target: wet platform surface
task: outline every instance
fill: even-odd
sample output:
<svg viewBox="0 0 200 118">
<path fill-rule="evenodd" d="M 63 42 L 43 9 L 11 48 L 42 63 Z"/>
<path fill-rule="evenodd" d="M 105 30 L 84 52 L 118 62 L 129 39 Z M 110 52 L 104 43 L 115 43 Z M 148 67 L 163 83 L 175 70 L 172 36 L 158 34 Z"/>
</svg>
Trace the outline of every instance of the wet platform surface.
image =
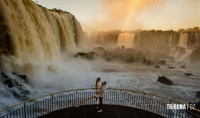
<svg viewBox="0 0 200 118">
<path fill-rule="evenodd" d="M 99 113 L 97 111 L 96 105 L 86 105 L 84 106 L 68 108 L 52 112 L 43 116 L 39 117 L 40 118 L 165 118 L 161 116 L 147 111 L 135 108 L 122 106 L 114 105 L 104 105 L 103 108 L 103 112 Z"/>
</svg>

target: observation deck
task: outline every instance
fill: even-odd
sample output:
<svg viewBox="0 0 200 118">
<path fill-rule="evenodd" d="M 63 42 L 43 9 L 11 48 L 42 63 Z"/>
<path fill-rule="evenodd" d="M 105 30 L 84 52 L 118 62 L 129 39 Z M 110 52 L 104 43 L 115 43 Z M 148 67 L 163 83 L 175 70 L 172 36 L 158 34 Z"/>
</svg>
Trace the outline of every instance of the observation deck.
<svg viewBox="0 0 200 118">
<path fill-rule="evenodd" d="M 107 87 L 103 101 L 104 105 L 103 106 L 103 112 L 98 113 L 95 103 L 95 99 L 89 99 L 95 95 L 95 88 L 88 88 L 86 89 L 65 90 L 42 96 L 26 101 L 4 109 L 0 111 L 0 118 L 165 118 L 163 117 L 172 118 L 200 118 L 199 110 L 195 109 L 197 111 L 193 112 L 184 109 L 180 110 L 171 110 L 167 109 L 167 104 L 182 104 L 180 102 L 163 97 L 152 94 L 139 91 L 120 89 L 108 88 Z"/>
<path fill-rule="evenodd" d="M 103 112 L 99 113 L 97 112 L 96 105 L 84 105 L 84 106 L 68 108 L 61 110 L 55 111 L 40 117 L 38 118 L 164 118 L 164 117 L 154 113 L 139 109 L 135 108 L 122 106 L 116 105 L 104 105 L 103 108 Z"/>
</svg>

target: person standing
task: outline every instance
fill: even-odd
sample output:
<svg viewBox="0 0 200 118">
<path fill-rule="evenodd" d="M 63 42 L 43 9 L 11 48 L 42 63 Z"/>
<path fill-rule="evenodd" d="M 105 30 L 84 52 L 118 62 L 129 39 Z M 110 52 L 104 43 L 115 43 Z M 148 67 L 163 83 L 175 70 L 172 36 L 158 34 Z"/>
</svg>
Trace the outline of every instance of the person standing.
<svg viewBox="0 0 200 118">
<path fill-rule="evenodd" d="M 95 84 L 96 92 L 95 96 L 96 100 L 97 105 L 98 104 L 99 96 L 100 89 L 102 85 L 101 78 L 99 76 L 96 81 L 96 86 Z"/>
<path fill-rule="evenodd" d="M 103 109 L 103 99 L 105 91 L 105 89 L 107 82 L 105 81 L 101 83 L 103 84 L 102 85 L 99 92 L 99 102 L 100 102 L 98 107 L 98 109 L 99 107 L 98 112 L 102 112 L 103 111 L 102 107 Z"/>
</svg>

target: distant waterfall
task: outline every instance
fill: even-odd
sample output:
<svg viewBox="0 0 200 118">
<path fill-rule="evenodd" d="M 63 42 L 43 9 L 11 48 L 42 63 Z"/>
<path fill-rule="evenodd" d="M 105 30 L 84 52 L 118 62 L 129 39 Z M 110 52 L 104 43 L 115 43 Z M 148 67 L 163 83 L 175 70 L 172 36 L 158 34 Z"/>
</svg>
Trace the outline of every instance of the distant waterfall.
<svg viewBox="0 0 200 118">
<path fill-rule="evenodd" d="M 115 47 L 117 44 L 118 36 L 120 32 L 121 31 L 105 31 L 103 32 L 88 32 L 84 33 L 86 34 L 86 39 L 90 42 L 92 42 L 98 44 L 99 46 L 108 47 Z"/>
<path fill-rule="evenodd" d="M 188 34 L 186 33 L 181 33 L 178 46 L 183 48 L 187 48 L 188 46 Z"/>
<path fill-rule="evenodd" d="M 175 45 L 174 44 L 174 41 L 172 35 L 172 33 L 170 36 L 168 45 L 171 46 Z"/>
<path fill-rule="evenodd" d="M 199 43 L 200 39 L 200 33 L 195 33 L 196 43 L 197 41 L 196 46 L 197 47 L 199 47 L 200 45 Z"/>
<path fill-rule="evenodd" d="M 169 35 L 169 40 L 168 45 L 171 46 L 176 46 L 178 42 L 177 38 L 178 40 L 178 34 L 174 33 L 173 33 Z"/>
<path fill-rule="evenodd" d="M 134 33 L 120 33 L 118 37 L 117 46 L 119 47 L 123 46 L 127 48 L 133 48 L 134 47 L 134 43 L 135 35 Z"/>
</svg>

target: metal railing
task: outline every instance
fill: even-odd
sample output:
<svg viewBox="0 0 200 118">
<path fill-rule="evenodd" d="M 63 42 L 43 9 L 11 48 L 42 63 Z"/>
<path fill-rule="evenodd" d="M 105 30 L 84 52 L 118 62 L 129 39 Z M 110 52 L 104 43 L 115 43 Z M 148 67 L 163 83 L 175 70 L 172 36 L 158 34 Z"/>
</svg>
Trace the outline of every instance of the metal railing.
<svg viewBox="0 0 200 118">
<path fill-rule="evenodd" d="M 36 118 L 57 110 L 73 107 L 77 107 L 82 105 L 86 105 L 95 104 L 95 99 L 89 99 L 92 98 L 90 97 L 95 95 L 94 90 L 94 88 L 89 88 L 85 89 L 81 89 L 69 90 L 60 91 L 55 93 L 49 94 L 32 99 L 1 110 L 0 111 L 0 118 Z M 196 118 L 200 118 L 200 116 L 199 116 L 193 112 L 188 111 L 184 110 L 168 110 L 166 104 L 180 103 L 180 102 L 163 97 L 152 94 L 139 91 L 120 89 L 107 88 L 105 94 L 104 100 L 104 104 L 117 105 L 132 107 L 149 111 L 168 118 L 191 118 L 195 116 Z M 195 112 L 199 112 L 198 110 Z"/>
</svg>

